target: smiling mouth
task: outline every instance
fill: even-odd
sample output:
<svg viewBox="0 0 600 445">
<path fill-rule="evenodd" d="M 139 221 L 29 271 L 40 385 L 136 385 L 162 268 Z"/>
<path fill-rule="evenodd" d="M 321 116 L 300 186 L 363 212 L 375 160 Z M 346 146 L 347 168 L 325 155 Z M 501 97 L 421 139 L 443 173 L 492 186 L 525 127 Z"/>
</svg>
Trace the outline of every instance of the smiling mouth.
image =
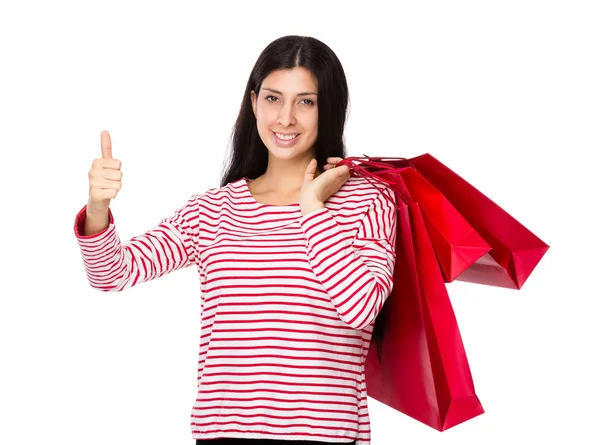
<svg viewBox="0 0 600 445">
<path fill-rule="evenodd" d="M 296 138 L 301 134 L 299 133 L 295 133 L 287 135 L 286 135 L 282 133 L 273 132 L 274 135 L 280 140 L 284 141 L 288 141 L 292 140 Z"/>
</svg>

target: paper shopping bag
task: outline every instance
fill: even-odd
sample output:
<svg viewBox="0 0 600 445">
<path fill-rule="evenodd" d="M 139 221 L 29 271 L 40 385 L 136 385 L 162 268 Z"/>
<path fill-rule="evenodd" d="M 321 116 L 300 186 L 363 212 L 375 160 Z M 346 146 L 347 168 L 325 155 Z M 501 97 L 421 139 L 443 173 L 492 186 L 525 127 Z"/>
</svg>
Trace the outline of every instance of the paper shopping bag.
<svg viewBox="0 0 600 445">
<path fill-rule="evenodd" d="M 440 266 L 443 277 L 445 282 L 451 282 L 463 273 L 492 248 L 465 219 L 440 191 L 430 183 L 416 170 L 410 167 L 398 169 L 397 173 L 402 177 L 410 196 L 414 201 L 418 202 L 427 231 Z M 383 177 L 393 173 L 389 170 Z"/>
<path fill-rule="evenodd" d="M 411 166 L 397 167 L 390 165 L 361 159 L 360 165 L 349 164 L 353 173 L 394 185 L 401 199 L 418 202 L 432 244 L 445 282 L 451 282 L 485 254 L 492 249 L 485 241 L 442 194 Z M 347 158 L 341 163 L 348 163 L 352 160 L 360 158 Z M 398 178 L 402 178 L 402 182 L 398 183 Z"/>
<path fill-rule="evenodd" d="M 492 248 L 489 254 L 483 256 L 479 261 L 457 278 L 458 280 L 520 289 L 549 248 L 549 246 L 489 198 L 430 154 L 425 154 L 409 160 L 411 164 L 449 200 Z"/>
<path fill-rule="evenodd" d="M 382 176 L 384 171 L 391 173 L 400 169 L 412 167 L 445 197 L 475 231 L 491 246 L 491 250 L 456 277 L 457 280 L 489 285 L 520 289 L 549 248 L 549 246 L 489 198 L 430 154 L 427 153 L 413 158 L 355 157 L 346 158 L 343 162 L 352 164 L 352 160 L 367 159 L 359 165 L 365 167 L 354 167 L 358 171 L 362 168 Z M 409 193 L 416 195 L 416 189 L 412 188 Z"/>
<path fill-rule="evenodd" d="M 377 400 L 433 428 L 442 431 L 472 418 L 484 412 L 475 391 L 466 355 L 456 320 L 437 261 L 418 204 L 401 200 L 397 201 L 398 215 L 394 285 L 386 303 L 386 332 L 381 345 L 372 345 L 367 356 L 366 368 L 367 394 Z"/>
</svg>

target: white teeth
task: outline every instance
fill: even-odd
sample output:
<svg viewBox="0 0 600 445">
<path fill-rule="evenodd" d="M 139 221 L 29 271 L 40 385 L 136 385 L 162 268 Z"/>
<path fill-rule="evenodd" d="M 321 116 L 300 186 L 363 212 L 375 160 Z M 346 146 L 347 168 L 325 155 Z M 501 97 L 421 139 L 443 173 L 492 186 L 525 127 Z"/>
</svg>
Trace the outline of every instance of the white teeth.
<svg viewBox="0 0 600 445">
<path fill-rule="evenodd" d="M 296 138 L 298 134 L 286 136 L 287 135 L 278 134 L 280 133 L 275 133 L 278 138 L 284 140 L 290 140 Z"/>
</svg>

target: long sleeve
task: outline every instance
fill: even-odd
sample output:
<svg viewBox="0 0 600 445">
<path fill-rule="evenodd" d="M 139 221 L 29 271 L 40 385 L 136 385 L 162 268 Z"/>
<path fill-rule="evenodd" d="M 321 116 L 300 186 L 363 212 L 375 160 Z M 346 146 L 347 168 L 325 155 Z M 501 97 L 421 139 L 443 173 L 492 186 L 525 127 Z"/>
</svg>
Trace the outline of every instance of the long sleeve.
<svg viewBox="0 0 600 445">
<path fill-rule="evenodd" d="M 392 289 L 395 258 L 395 247 L 397 220 L 395 205 L 397 199 L 391 189 L 386 188 L 376 196 L 361 222 L 354 240 L 345 235 L 327 208 L 319 209 L 300 218 L 300 224 L 307 240 L 308 259 L 315 274 L 329 294 L 341 320 L 354 329 L 361 330 L 370 325 L 375 319 Z M 382 193 L 387 193 L 388 199 Z"/>
<path fill-rule="evenodd" d="M 196 263 L 194 240 L 198 227 L 199 206 L 198 195 L 194 194 L 184 205 L 178 208 L 168 217 L 162 219 L 157 226 L 140 235 L 134 237 L 125 243 L 122 243 L 116 230 L 113 214 L 109 207 L 109 226 L 101 232 L 87 236 L 82 235 L 86 214 L 86 205 L 79 211 L 75 218 L 74 231 L 82 256 L 85 270 L 89 283 L 93 288 L 103 291 L 122 291 L 142 282 L 149 281 L 176 270 L 188 267 Z"/>
</svg>

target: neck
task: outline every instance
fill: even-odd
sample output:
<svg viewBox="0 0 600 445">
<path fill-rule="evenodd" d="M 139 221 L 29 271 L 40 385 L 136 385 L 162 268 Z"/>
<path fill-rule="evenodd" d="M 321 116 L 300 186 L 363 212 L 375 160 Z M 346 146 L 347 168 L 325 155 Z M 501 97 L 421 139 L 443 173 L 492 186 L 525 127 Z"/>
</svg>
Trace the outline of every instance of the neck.
<svg viewBox="0 0 600 445">
<path fill-rule="evenodd" d="M 303 185 L 305 172 L 309 162 L 312 157 L 300 162 L 292 162 L 289 160 L 282 160 L 270 159 L 265 173 L 259 177 L 262 189 L 266 191 L 274 191 L 285 194 L 293 194 L 300 191 Z M 322 168 L 318 167 L 315 173 L 315 178 L 319 176 L 322 172 Z"/>
</svg>

